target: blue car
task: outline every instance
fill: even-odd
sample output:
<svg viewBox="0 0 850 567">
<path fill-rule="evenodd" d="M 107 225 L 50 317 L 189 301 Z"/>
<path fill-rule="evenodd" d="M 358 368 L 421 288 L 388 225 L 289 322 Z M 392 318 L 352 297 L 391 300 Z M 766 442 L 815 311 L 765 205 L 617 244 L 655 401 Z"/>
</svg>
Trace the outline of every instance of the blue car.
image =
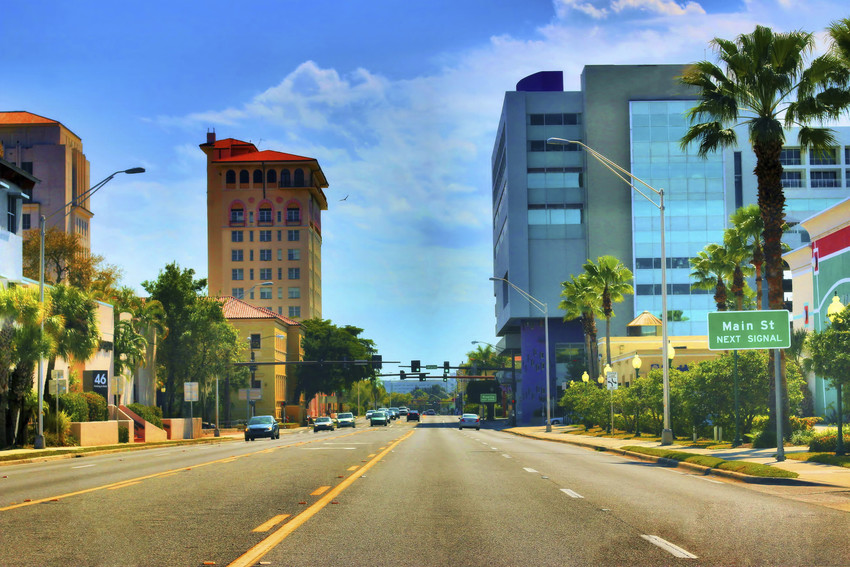
<svg viewBox="0 0 850 567">
<path fill-rule="evenodd" d="M 256 416 L 251 418 L 248 423 L 245 430 L 245 441 L 252 441 L 259 437 L 268 437 L 271 439 L 279 439 L 279 428 L 276 419 L 270 415 Z"/>
</svg>

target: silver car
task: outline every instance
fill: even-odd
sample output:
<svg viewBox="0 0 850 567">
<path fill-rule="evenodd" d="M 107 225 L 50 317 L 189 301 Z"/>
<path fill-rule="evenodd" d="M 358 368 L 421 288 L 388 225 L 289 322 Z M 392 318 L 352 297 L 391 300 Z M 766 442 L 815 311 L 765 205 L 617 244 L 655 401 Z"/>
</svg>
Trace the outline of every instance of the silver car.
<svg viewBox="0 0 850 567">
<path fill-rule="evenodd" d="M 350 427 L 355 428 L 355 419 L 352 413 L 349 412 L 337 413 L 337 428 Z"/>
<path fill-rule="evenodd" d="M 459 420 L 459 429 L 463 430 L 462 429 L 466 427 L 471 428 L 475 428 L 476 430 L 480 430 L 480 417 L 476 414 L 466 413 L 461 416 Z"/>
</svg>

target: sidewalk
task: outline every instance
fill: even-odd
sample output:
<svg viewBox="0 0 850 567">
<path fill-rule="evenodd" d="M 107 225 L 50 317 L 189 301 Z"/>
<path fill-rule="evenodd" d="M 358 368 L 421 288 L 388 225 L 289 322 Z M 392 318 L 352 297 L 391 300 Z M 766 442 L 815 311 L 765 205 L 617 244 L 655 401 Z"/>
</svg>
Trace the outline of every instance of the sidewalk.
<svg viewBox="0 0 850 567">
<path fill-rule="evenodd" d="M 551 441 L 561 442 L 590 448 L 623 453 L 622 447 L 627 445 L 653 447 L 713 456 L 727 460 L 744 461 L 769 465 L 777 468 L 795 472 L 799 475 L 797 479 L 781 479 L 782 484 L 818 484 L 839 487 L 850 488 L 850 468 L 794 460 L 789 458 L 781 462 L 775 461 L 776 448 L 755 449 L 751 448 L 734 448 L 715 450 L 693 448 L 682 446 L 663 446 L 657 441 L 643 441 L 639 439 L 623 439 L 604 437 L 596 437 L 569 433 L 573 426 L 552 426 L 552 433 L 547 433 L 544 426 L 507 428 L 503 430 L 517 435 Z M 710 468 L 710 474 L 729 477 L 752 483 L 776 483 L 778 479 L 767 479 L 760 477 L 754 477 Z M 791 446 L 783 448 L 786 455 L 797 452 L 808 452 L 808 447 Z M 687 464 L 688 467 L 696 466 Z"/>
</svg>

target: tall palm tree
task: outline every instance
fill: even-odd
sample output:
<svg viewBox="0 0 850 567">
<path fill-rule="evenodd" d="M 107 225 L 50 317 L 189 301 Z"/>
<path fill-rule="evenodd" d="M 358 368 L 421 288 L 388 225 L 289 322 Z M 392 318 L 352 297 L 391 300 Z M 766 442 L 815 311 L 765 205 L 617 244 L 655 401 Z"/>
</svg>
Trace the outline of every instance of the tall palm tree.
<svg viewBox="0 0 850 567">
<path fill-rule="evenodd" d="M 734 226 L 724 231 L 724 245 L 730 263 L 734 266 L 733 271 L 730 290 L 734 298 L 736 310 L 741 311 L 744 307 L 744 298 L 748 287 L 745 278 L 753 275 L 754 269 L 750 263 L 751 257 L 751 251 L 746 237 Z"/>
<path fill-rule="evenodd" d="M 583 273 L 576 276 L 572 276 L 570 280 L 562 282 L 561 300 L 558 307 L 565 311 L 564 321 L 574 320 L 580 318 L 585 339 L 586 367 L 591 376 L 598 376 L 597 337 L 598 332 L 595 318 L 603 316 L 601 308 L 602 300 L 597 290 L 589 284 L 587 273 Z"/>
<path fill-rule="evenodd" d="M 750 204 L 736 210 L 730 217 L 731 226 L 737 233 L 737 237 L 740 241 L 749 251 L 749 261 L 755 270 L 756 294 L 756 302 L 760 309 L 762 293 L 764 257 L 762 241 L 762 237 L 764 226 L 763 220 L 757 204 Z"/>
<path fill-rule="evenodd" d="M 694 257 L 689 260 L 693 269 L 690 277 L 696 281 L 690 286 L 694 289 L 714 290 L 714 298 L 718 311 L 726 311 L 728 299 L 726 282 L 733 277 L 735 266 L 726 249 L 722 246 L 713 243 L 708 245 Z"/>
<path fill-rule="evenodd" d="M 758 204 L 764 224 L 763 236 L 769 308 L 776 309 L 784 308 L 782 251 L 781 242 L 785 202 L 781 181 L 782 167 L 780 156 L 785 139 L 784 128 L 799 127 L 798 143 L 802 147 L 822 150 L 836 144 L 832 130 L 820 126 L 824 121 L 837 118 L 850 104 L 850 93 L 846 88 L 850 78 L 850 69 L 832 51 L 808 61 L 815 46 L 815 35 L 801 31 L 775 33 L 765 26 L 757 26 L 752 33 L 740 35 L 733 41 L 715 37 L 712 43 L 724 68 L 708 61 L 700 61 L 687 68 L 680 81 L 699 90 L 700 101 L 688 112 L 692 124 L 680 142 L 683 147 L 697 141 L 699 154 L 704 156 L 719 149 L 738 146 L 734 126 L 747 125 L 749 140 L 756 157 L 755 175 L 758 181 Z M 786 427 L 789 410 L 784 364 L 781 370 L 781 397 Z M 775 425 L 776 408 L 771 395 L 770 425 Z"/>
<path fill-rule="evenodd" d="M 100 345 L 100 335 L 97 322 L 97 304 L 87 292 L 75 287 L 63 285 L 56 285 L 51 289 L 49 307 L 51 315 L 58 316 L 64 320 L 64 326 L 61 332 L 52 336 L 55 343 L 55 348 L 52 352 L 48 363 L 46 376 L 50 376 L 50 372 L 55 368 L 56 358 L 62 358 L 67 361 L 73 360 L 80 362 L 85 361 L 97 351 Z"/>
<path fill-rule="evenodd" d="M 618 258 L 608 255 L 598 257 L 596 264 L 590 259 L 583 265 L 589 286 L 597 290 L 602 299 L 602 314 L 606 321 L 606 355 L 607 363 L 611 365 L 610 338 L 610 319 L 614 316 L 612 303 L 624 301 L 626 294 L 633 294 L 634 290 L 630 282 L 633 280 L 633 274 Z"/>
</svg>

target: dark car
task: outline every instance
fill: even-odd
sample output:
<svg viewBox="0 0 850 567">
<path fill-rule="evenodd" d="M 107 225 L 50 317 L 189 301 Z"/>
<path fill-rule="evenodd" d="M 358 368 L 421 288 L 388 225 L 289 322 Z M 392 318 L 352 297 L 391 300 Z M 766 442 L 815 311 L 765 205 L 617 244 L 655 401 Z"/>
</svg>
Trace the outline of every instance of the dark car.
<svg viewBox="0 0 850 567">
<path fill-rule="evenodd" d="M 418 411 L 416 410 L 408 410 L 407 413 L 407 418 L 406 416 L 407 421 L 420 421 L 420 415 Z"/>
<path fill-rule="evenodd" d="M 268 437 L 272 439 L 279 439 L 279 429 L 278 424 L 274 416 L 267 415 L 255 416 L 250 419 L 245 430 L 245 441 L 252 441 L 259 437 Z"/>
</svg>

